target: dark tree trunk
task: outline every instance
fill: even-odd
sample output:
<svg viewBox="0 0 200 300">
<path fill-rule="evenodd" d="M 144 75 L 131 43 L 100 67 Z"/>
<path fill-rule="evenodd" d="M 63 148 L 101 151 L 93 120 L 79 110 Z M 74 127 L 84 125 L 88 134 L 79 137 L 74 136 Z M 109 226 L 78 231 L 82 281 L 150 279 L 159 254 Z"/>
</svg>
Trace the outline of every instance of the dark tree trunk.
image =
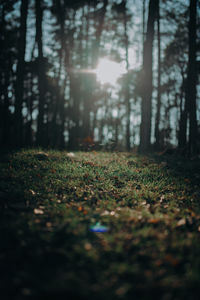
<svg viewBox="0 0 200 300">
<path fill-rule="evenodd" d="M 161 100 L 161 54 L 160 35 L 160 17 L 159 0 L 158 2 L 157 21 L 157 25 L 158 43 L 158 70 L 157 89 L 157 109 L 156 113 L 155 130 L 155 147 L 157 150 L 160 149 L 160 132 L 159 128 L 160 122 L 160 118 Z"/>
<path fill-rule="evenodd" d="M 81 77 L 82 81 L 82 93 L 83 109 L 82 120 L 83 124 L 81 132 L 81 138 L 85 138 L 91 135 L 91 128 L 90 115 L 92 103 L 91 104 L 92 100 L 91 94 L 92 95 L 93 86 L 92 84 L 94 83 L 92 79 L 91 74 L 85 74 L 83 75 L 85 76 Z M 87 55 L 84 61 L 84 66 L 87 68 L 89 65 L 89 38 L 90 20 L 89 16 L 86 21 L 86 30 L 85 34 L 86 50 Z M 90 5 L 88 5 L 87 13 L 90 14 Z"/>
<path fill-rule="evenodd" d="M 185 99 L 185 82 L 184 73 L 182 69 L 181 73 L 182 77 L 182 81 L 180 97 L 180 118 L 179 125 L 178 142 L 178 146 L 180 151 L 182 152 L 186 150 L 187 139 L 186 135 L 187 131 L 187 126 L 188 112 L 187 103 Z"/>
<path fill-rule="evenodd" d="M 45 146 L 45 139 L 44 120 L 44 115 L 45 95 L 45 83 L 46 85 L 45 76 L 45 68 L 44 64 L 43 47 L 42 23 L 43 19 L 43 6 L 42 8 L 43 1 L 41 0 L 35 0 L 36 16 L 36 40 L 38 48 L 38 60 L 37 58 L 38 64 L 38 80 L 39 100 L 38 112 L 37 129 L 37 143 L 38 145 Z"/>
<path fill-rule="evenodd" d="M 146 10 L 146 0 L 143 0 L 143 5 L 142 9 L 143 7 L 142 14 L 142 28 L 143 40 L 143 44 L 144 46 L 145 36 L 145 24 Z"/>
<path fill-rule="evenodd" d="M 65 54 L 65 64 L 66 68 L 68 71 L 70 90 L 70 94 L 69 115 L 69 121 L 68 125 L 69 131 L 69 135 L 68 148 L 72 150 L 77 150 L 79 145 L 80 129 L 80 81 L 75 74 L 70 70 L 73 68 L 72 61 L 72 53 L 74 46 L 74 39 L 73 32 L 69 37 L 69 43 L 66 47 Z M 73 15 L 73 20 L 72 20 L 74 27 L 75 25 L 75 12 Z"/>
<path fill-rule="evenodd" d="M 19 48 L 16 76 L 16 86 L 15 91 L 16 95 L 15 100 L 15 111 L 14 115 L 15 125 L 15 142 L 17 146 L 21 146 L 23 142 L 23 127 L 22 106 L 23 101 L 24 83 L 24 76 L 25 60 L 24 62 L 25 57 L 26 41 L 27 21 L 28 5 L 28 0 L 22 0 L 21 3 L 20 27 L 19 36 L 19 41 L 18 50 Z"/>
<path fill-rule="evenodd" d="M 58 87 L 58 95 L 56 101 L 53 119 L 52 124 L 53 122 L 53 132 L 54 130 L 53 138 L 53 142 L 54 146 L 58 146 L 62 148 L 64 148 L 64 125 L 65 121 L 64 106 L 64 88 L 62 84 L 61 75 L 62 67 L 64 63 L 63 62 L 65 46 L 65 35 L 64 37 L 65 31 L 64 33 L 65 27 L 64 28 L 65 20 L 65 15 L 64 17 L 65 8 L 62 0 L 56 0 L 55 3 L 56 11 L 56 15 L 59 26 L 59 34 L 61 49 L 60 47 L 59 68 L 57 81 Z M 57 120 L 58 116 L 60 121 L 60 125 L 58 127 L 57 123 Z M 66 81 L 65 79 L 64 84 Z"/>
<path fill-rule="evenodd" d="M 9 117 L 10 117 L 9 108 L 8 88 L 10 80 L 10 71 L 12 67 L 12 63 L 8 56 L 8 60 L 6 63 L 3 67 L 1 72 L 0 73 L 0 142 L 3 146 L 7 146 L 11 142 L 10 137 L 10 130 L 11 124 Z M 5 4 L 3 4 L 1 10 L 0 31 L 0 39 L 2 47 L 3 50 L 4 48 L 4 44 L 6 44 L 6 34 L 5 29 L 6 25 L 5 18 L 6 13 L 5 12 Z"/>
<path fill-rule="evenodd" d="M 131 105 L 130 101 L 129 82 L 129 73 L 128 75 L 129 67 L 129 57 L 128 53 L 129 47 L 129 41 L 127 29 L 127 17 L 126 4 L 126 0 L 123 1 L 124 5 L 124 16 L 123 20 L 124 24 L 124 30 L 125 44 L 126 62 L 126 67 L 127 75 L 125 85 L 125 96 L 126 114 L 126 147 L 127 151 L 130 151 L 130 123 Z"/>
<path fill-rule="evenodd" d="M 154 24 L 156 16 L 156 13 L 158 5 L 158 0 L 150 0 L 149 5 L 148 19 L 147 28 L 146 39 L 144 44 L 143 63 L 143 88 L 142 97 L 141 116 L 140 139 L 140 146 L 139 148 L 140 152 L 144 152 L 150 150 L 151 140 L 151 129 L 152 107 L 152 52 L 153 48 L 154 30 Z"/>
<path fill-rule="evenodd" d="M 80 124 L 80 105 L 79 98 L 80 96 L 79 89 L 76 88 L 80 85 L 79 79 L 78 79 L 73 75 L 75 74 L 70 74 L 70 91 L 71 95 L 70 96 L 72 103 L 71 109 L 70 112 L 71 116 L 71 120 L 73 123 L 71 129 L 70 127 L 69 136 L 69 149 L 73 150 L 77 150 L 79 147 L 80 127 L 79 122 Z"/>
<path fill-rule="evenodd" d="M 196 24 L 197 4 L 197 0 L 190 0 L 190 10 L 189 31 L 189 54 L 188 71 L 187 84 L 186 97 L 188 102 L 189 114 L 189 154 L 195 154 L 197 150 L 197 126 L 196 105 L 196 83 L 197 79 L 196 62 Z"/>
<path fill-rule="evenodd" d="M 3 88 L 4 100 L 3 104 L 2 117 L 2 130 L 3 128 L 2 137 L 2 142 L 4 146 L 6 146 L 10 144 L 12 144 L 10 140 L 10 121 L 9 104 L 8 92 L 9 80 L 9 72 L 7 71 L 4 75 L 5 83 L 4 81 L 5 86 Z"/>
</svg>

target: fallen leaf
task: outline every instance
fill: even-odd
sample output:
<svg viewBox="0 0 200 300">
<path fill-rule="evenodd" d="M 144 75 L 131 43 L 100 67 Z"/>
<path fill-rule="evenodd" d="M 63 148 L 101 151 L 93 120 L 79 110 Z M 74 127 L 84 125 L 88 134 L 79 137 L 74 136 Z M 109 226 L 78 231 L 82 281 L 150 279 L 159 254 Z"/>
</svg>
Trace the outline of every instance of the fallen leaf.
<svg viewBox="0 0 200 300">
<path fill-rule="evenodd" d="M 66 156 L 70 158 L 74 158 L 75 156 L 75 154 L 71 152 L 69 152 L 69 154 L 68 152 Z"/>
<path fill-rule="evenodd" d="M 47 222 L 46 225 L 47 228 L 51 228 L 52 227 L 52 223 L 51 222 Z"/>
<path fill-rule="evenodd" d="M 36 209 L 35 207 L 34 212 L 34 214 L 40 214 L 40 215 L 44 214 L 44 211 L 41 209 Z"/>
<path fill-rule="evenodd" d="M 33 195 L 35 195 L 37 193 L 31 189 L 28 191 Z"/>
<path fill-rule="evenodd" d="M 87 250 L 88 251 L 92 249 L 92 245 L 90 243 L 86 242 L 84 246 L 85 250 Z"/>
<path fill-rule="evenodd" d="M 164 196 L 163 194 L 160 199 L 160 203 L 162 203 L 165 197 Z"/>
<path fill-rule="evenodd" d="M 171 254 L 167 254 L 165 257 L 165 261 L 171 265 L 175 267 L 176 266 L 179 264 L 179 260 L 178 259 L 173 257 Z"/>
<path fill-rule="evenodd" d="M 150 220 L 149 218 L 148 223 L 153 224 L 157 224 L 162 220 L 155 218 L 151 219 Z"/>
<path fill-rule="evenodd" d="M 178 226 L 176 227 L 178 227 L 182 226 L 186 224 L 186 219 L 183 218 L 179 220 L 176 225 Z"/>
</svg>

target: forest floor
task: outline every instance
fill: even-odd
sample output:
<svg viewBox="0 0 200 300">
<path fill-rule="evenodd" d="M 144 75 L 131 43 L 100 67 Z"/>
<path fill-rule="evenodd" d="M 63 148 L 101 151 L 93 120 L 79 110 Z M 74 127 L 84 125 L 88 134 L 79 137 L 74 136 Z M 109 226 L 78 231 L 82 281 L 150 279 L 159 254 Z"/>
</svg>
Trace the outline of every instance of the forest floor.
<svg viewBox="0 0 200 300">
<path fill-rule="evenodd" d="M 114 299 L 157 299 L 161 300 L 182 299 L 199 299 L 200 289 L 200 159 L 188 160 L 179 157 L 163 155 L 142 156 L 129 153 L 78 152 L 73 155 L 66 152 L 50 151 L 42 153 L 37 150 L 22 150 L 0 156 L 0 204 L 1 208 L 0 223 L 0 244 L 1 288 L 0 295 L 1 299 L 65 299 Z M 105 232 L 95 232 L 100 230 Z"/>
</svg>

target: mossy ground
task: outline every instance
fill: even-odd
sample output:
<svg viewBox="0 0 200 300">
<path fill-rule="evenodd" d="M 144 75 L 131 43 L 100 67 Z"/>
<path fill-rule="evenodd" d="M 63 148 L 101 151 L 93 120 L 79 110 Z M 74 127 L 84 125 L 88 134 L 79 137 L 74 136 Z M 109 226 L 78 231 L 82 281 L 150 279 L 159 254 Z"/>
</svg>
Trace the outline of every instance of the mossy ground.
<svg viewBox="0 0 200 300">
<path fill-rule="evenodd" d="M 141 156 L 129 153 L 77 152 L 74 157 L 67 156 L 67 152 L 49 151 L 44 155 L 38 155 L 39 150 L 24 150 L 1 156 L 0 191 L 0 202 L 1 208 L 0 229 L 1 299 L 65 299 L 155 299 L 199 299 L 200 289 L 200 160 L 188 161 L 181 158 L 172 156 Z M 98 222 L 108 227 L 108 232 L 94 233 L 89 229 Z"/>
</svg>

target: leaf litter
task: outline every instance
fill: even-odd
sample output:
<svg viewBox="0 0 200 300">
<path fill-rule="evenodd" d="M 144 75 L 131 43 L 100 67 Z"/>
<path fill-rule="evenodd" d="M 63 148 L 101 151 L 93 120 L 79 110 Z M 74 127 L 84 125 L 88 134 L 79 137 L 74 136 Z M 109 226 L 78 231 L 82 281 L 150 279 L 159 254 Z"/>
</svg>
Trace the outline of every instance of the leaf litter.
<svg viewBox="0 0 200 300">
<path fill-rule="evenodd" d="M 17 240 L 19 228 L 23 239 L 28 248 L 33 250 L 33 259 L 41 262 L 51 254 L 53 263 L 51 267 L 43 261 L 43 270 L 47 277 L 48 292 L 53 289 L 50 282 L 54 281 L 61 291 L 65 290 L 64 278 L 70 278 L 71 282 L 81 285 L 80 294 L 84 293 L 89 296 L 92 290 L 97 290 L 103 299 L 110 293 L 122 299 L 129 299 L 129 294 L 133 295 L 142 282 L 144 288 L 149 288 L 149 282 L 158 284 L 159 288 L 157 292 L 160 298 L 167 295 L 164 286 L 172 293 L 178 294 L 180 289 L 187 295 L 187 289 L 198 278 L 200 263 L 196 255 L 200 250 L 198 244 L 200 228 L 200 211 L 197 194 L 191 193 L 193 184 L 192 175 L 190 180 L 185 180 L 183 172 L 174 171 L 176 161 L 172 162 L 174 167 L 170 170 L 171 162 L 159 162 L 159 158 L 135 157 L 117 153 L 76 153 L 73 159 L 63 161 L 64 153 L 54 152 L 47 152 L 48 159 L 38 159 L 35 154 L 34 150 L 16 154 L 12 159 L 12 169 L 8 168 L 12 174 L 13 194 L 19 188 L 19 181 L 25 197 L 30 197 L 29 201 L 34 212 L 19 210 L 18 226 L 14 226 L 16 218 L 12 218 L 13 212 L 10 211 L 12 230 L 11 226 L 8 235 L 15 234 Z M 51 273 L 57 272 L 57 267 L 61 271 L 57 278 L 51 278 Z M 121 262 L 124 266 L 116 276 L 116 270 Z M 40 281 L 40 290 L 44 282 L 41 275 L 37 274 Z M 20 271 L 27 275 L 29 270 L 24 266 Z M 32 167 L 31 157 L 37 158 L 34 163 L 36 167 Z M 31 272 L 29 276 L 34 282 L 35 274 Z M 23 262 L 23 255 L 19 255 L 18 260 Z M 27 166 L 19 169 L 19 164 Z M 5 240 L 5 246 L 9 248 L 9 244 Z M 8 258 L 4 263 L 9 263 L 9 253 Z M 109 278 L 110 285 L 105 285 Z M 61 252 L 63 259 L 59 260 Z M 80 271 L 78 279 L 76 273 Z M 32 237 L 27 239 L 27 234 Z M 179 281 L 180 275 L 183 281 Z M 170 284 L 174 279 L 174 285 Z M 27 228 L 25 232 L 22 228 Z"/>
</svg>

